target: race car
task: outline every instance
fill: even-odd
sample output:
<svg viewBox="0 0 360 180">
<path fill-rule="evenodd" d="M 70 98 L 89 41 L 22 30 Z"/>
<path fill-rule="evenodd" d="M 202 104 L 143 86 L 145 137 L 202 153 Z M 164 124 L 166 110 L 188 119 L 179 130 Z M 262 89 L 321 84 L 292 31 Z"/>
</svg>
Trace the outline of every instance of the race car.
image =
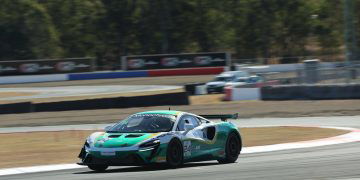
<svg viewBox="0 0 360 180">
<path fill-rule="evenodd" d="M 133 165 L 140 166 L 152 164 L 164 164 L 171 168 L 176 168 L 187 162 L 216 160 L 220 163 L 233 163 L 237 160 L 242 148 L 242 141 L 240 133 L 237 127 L 226 119 L 237 119 L 237 114 L 213 115 L 197 115 L 185 112 L 169 110 L 160 110 L 156 111 L 149 111 L 133 114 L 113 125 L 105 128 L 106 132 L 95 132 L 88 137 L 79 155 L 80 160 L 79 165 L 84 165 L 95 171 L 104 171 L 110 166 L 124 166 Z M 208 119 L 220 119 L 220 122 L 213 122 Z"/>
</svg>

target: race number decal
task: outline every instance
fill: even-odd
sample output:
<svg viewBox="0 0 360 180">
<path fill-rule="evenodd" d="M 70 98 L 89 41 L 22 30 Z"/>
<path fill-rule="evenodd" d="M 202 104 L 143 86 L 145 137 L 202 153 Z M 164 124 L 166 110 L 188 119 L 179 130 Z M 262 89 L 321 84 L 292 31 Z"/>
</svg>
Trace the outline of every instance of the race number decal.
<svg viewBox="0 0 360 180">
<path fill-rule="evenodd" d="M 184 151 L 184 156 L 191 156 L 191 141 L 184 141 L 183 145 Z"/>
</svg>

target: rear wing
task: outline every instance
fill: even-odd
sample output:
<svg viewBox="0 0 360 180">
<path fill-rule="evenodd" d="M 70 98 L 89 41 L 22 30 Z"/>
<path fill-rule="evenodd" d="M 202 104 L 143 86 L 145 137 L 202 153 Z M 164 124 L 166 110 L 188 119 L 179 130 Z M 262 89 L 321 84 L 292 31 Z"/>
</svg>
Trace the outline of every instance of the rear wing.
<svg viewBox="0 0 360 180">
<path fill-rule="evenodd" d="M 198 115 L 207 119 L 220 119 L 222 121 L 227 121 L 227 119 L 237 119 L 238 117 L 238 113 L 234 114 L 214 114 L 202 115 Z"/>
</svg>

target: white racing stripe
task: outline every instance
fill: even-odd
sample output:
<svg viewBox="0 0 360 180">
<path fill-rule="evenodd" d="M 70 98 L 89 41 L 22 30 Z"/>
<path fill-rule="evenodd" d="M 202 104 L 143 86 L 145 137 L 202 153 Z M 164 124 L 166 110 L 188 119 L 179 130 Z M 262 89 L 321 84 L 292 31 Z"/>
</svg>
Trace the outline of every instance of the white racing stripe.
<svg viewBox="0 0 360 180">
<path fill-rule="evenodd" d="M 303 148 L 317 147 L 319 146 L 332 145 L 345 143 L 356 142 L 360 141 L 360 129 L 344 127 L 322 126 L 300 126 L 303 127 L 308 127 L 329 128 L 333 129 L 348 130 L 352 132 L 346 134 L 322 139 L 289 143 L 278 144 L 262 146 L 246 147 L 243 148 L 241 154 L 257 153 L 264 152 L 276 151 L 281 150 L 285 150 Z M 75 164 L 59 164 L 55 165 L 34 166 L 30 167 L 20 167 L 16 168 L 0 169 L 0 176 L 9 175 L 28 173 L 44 172 L 51 171 L 71 169 L 84 168 L 84 166 L 80 166 Z"/>
</svg>

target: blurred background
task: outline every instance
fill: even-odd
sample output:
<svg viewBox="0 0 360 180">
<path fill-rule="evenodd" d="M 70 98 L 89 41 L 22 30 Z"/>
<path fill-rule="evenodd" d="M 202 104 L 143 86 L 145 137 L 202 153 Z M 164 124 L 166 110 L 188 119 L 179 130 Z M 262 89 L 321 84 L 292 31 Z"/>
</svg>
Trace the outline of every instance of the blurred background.
<svg viewBox="0 0 360 180">
<path fill-rule="evenodd" d="M 0 61 L 69 58 L 89 57 L 95 60 L 96 70 L 108 70 L 121 69 L 120 57 L 126 55 L 159 54 L 197 52 L 231 52 L 233 63 L 264 64 L 296 63 L 306 59 L 320 59 L 324 61 L 346 61 L 346 49 L 351 50 L 348 58 L 357 59 L 358 55 L 356 38 L 360 35 L 359 22 L 360 11 L 354 11 L 360 8 L 360 1 L 356 0 L 233 0 L 226 1 L 210 0 L 121 0 L 117 1 L 101 0 L 73 0 L 69 1 L 59 0 L 1 0 L 0 15 Z"/>
<path fill-rule="evenodd" d="M 239 113 L 241 120 L 235 121 L 239 127 L 252 127 L 266 125 L 282 125 L 285 133 L 275 130 L 258 129 L 245 131 L 246 143 L 257 139 L 262 142 L 282 143 L 296 141 L 298 137 L 312 136 L 306 140 L 337 135 L 332 133 L 320 137 L 315 131 L 286 127 L 296 122 L 300 125 L 359 127 L 360 103 L 360 0 L 163 0 L 0 0 L 0 138 L 5 141 L 0 145 L 1 168 L 63 163 L 74 163 L 86 137 L 92 132 L 140 111 L 163 109 L 177 110 L 199 114 L 228 114 Z M 221 175 L 232 174 L 231 178 L 245 177 L 243 173 L 249 172 L 259 179 L 266 176 L 264 169 L 277 177 L 287 173 L 297 173 L 299 179 L 316 179 L 328 177 L 340 178 L 345 173 L 359 175 L 355 164 L 359 162 L 358 146 L 343 148 L 339 146 L 323 149 L 325 153 L 320 154 L 319 149 L 305 150 L 308 155 L 301 160 L 297 150 L 291 154 L 285 153 L 283 158 L 275 155 L 272 163 L 263 155 L 249 163 L 261 165 L 262 157 L 268 167 L 253 168 L 240 163 L 236 166 L 224 166 L 226 170 Z M 58 179 L 67 179 L 66 175 L 58 174 Z M 292 168 L 283 162 L 294 163 Z M 269 137 L 283 141 L 269 141 Z M 314 171 L 324 175 L 319 177 Z M 198 173 L 190 176 L 198 178 Z M 120 173 L 123 179 L 127 174 Z M 40 174 L 34 174 L 36 180 Z M 259 143 L 246 145 L 263 145 Z M 290 174 L 286 177 L 297 177 Z"/>
</svg>

